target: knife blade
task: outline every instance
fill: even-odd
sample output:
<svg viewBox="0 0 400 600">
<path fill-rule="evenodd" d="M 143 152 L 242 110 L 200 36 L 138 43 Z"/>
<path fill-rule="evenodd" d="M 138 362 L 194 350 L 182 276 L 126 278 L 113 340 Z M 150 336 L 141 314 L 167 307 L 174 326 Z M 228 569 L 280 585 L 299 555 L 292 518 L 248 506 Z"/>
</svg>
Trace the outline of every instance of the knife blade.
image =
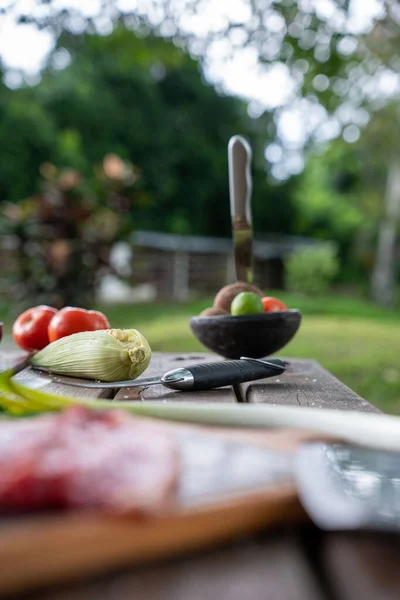
<svg viewBox="0 0 400 600">
<path fill-rule="evenodd" d="M 251 207 L 251 195 L 252 189 L 251 166 L 252 151 L 247 141 L 242 136 L 236 135 L 229 140 L 228 149 L 229 181 L 232 230 L 236 276 L 237 281 L 253 283 L 253 233 Z"/>
<path fill-rule="evenodd" d="M 155 377 L 113 382 L 95 382 L 89 381 L 84 383 L 75 381 L 71 378 L 63 378 L 62 383 L 76 387 L 91 388 L 107 388 L 146 387 L 151 385 L 160 384 L 171 389 L 182 391 L 194 391 L 205 390 L 261 379 L 278 375 L 285 371 L 287 365 L 281 360 L 276 358 L 266 360 L 243 357 L 239 360 L 225 361 L 194 365 L 169 371 L 160 376 Z"/>
<path fill-rule="evenodd" d="M 359 530 L 400 532 L 400 454 L 393 452 L 386 452 L 343 444 L 308 443 L 299 448 L 294 463 L 294 474 L 300 500 L 305 510 L 318 527 L 325 530 Z"/>
</svg>

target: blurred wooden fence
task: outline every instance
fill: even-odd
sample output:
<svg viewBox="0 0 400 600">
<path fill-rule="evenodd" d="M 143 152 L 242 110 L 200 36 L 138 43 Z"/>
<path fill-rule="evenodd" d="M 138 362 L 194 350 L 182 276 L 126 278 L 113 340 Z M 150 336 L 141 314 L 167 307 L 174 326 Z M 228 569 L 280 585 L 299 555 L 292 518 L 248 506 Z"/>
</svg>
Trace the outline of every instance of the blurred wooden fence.
<svg viewBox="0 0 400 600">
<path fill-rule="evenodd" d="M 16 241 L 12 236 L 2 236 L 0 239 L 0 298 L 9 302 L 12 298 L 13 287 L 12 286 L 17 270 L 17 259 L 16 250 L 17 246 Z"/>
<path fill-rule="evenodd" d="M 235 281 L 235 272 L 232 243 L 231 239 L 175 235 L 153 232 L 137 231 L 132 237 L 128 244 L 131 250 L 131 257 L 127 259 L 130 263 L 131 274 L 128 278 L 132 287 L 142 284 L 150 285 L 155 290 L 154 297 L 158 299 L 172 299 L 176 301 L 185 301 L 192 296 L 203 296 L 212 295 L 223 286 Z M 263 290 L 284 288 L 284 259 L 288 254 L 305 245 L 322 245 L 318 242 L 302 238 L 277 238 L 266 240 L 257 240 L 254 245 L 254 280 Z M 11 301 L 13 288 L 12 283 L 17 272 L 16 241 L 11 237 L 3 237 L 0 241 L 0 297 Z"/>
<path fill-rule="evenodd" d="M 152 232 L 138 231 L 132 236 L 131 245 L 133 252 L 132 260 L 133 282 L 138 283 L 149 283 L 156 288 L 156 297 L 184 301 L 192 295 L 201 296 L 212 295 L 223 286 L 235 281 L 235 269 L 233 255 L 232 240 L 225 238 L 216 238 L 176 235 Z M 284 258 L 301 246 L 320 246 L 320 242 L 303 238 L 287 238 L 280 237 L 267 240 L 259 240 L 254 243 L 254 280 L 263 290 L 284 288 Z"/>
</svg>

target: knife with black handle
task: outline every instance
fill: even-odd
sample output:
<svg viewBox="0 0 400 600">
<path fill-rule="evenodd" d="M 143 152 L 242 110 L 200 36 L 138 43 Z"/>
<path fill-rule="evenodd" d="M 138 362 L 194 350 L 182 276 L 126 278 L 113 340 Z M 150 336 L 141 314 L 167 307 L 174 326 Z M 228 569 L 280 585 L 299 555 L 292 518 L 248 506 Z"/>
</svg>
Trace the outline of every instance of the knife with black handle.
<svg viewBox="0 0 400 600">
<path fill-rule="evenodd" d="M 200 364 L 171 370 L 161 376 L 132 380 L 112 382 L 96 382 L 88 381 L 87 383 L 75 382 L 72 377 L 63 379 L 63 384 L 88 388 L 114 388 L 137 387 L 146 387 L 151 385 L 160 384 L 171 389 L 182 391 L 195 391 L 206 390 L 276 376 L 284 372 L 286 368 L 284 361 L 275 358 L 266 360 L 243 357 L 239 360 L 225 361 Z"/>
</svg>

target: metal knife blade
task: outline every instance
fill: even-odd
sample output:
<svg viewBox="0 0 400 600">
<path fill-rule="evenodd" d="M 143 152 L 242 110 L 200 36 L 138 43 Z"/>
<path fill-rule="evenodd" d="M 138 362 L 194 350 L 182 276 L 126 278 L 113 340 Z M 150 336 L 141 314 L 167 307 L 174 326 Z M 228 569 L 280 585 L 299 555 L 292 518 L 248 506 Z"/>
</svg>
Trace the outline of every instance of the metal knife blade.
<svg viewBox="0 0 400 600">
<path fill-rule="evenodd" d="M 90 388 L 109 389 L 132 387 L 145 387 L 162 383 L 161 377 L 158 376 L 156 377 L 145 378 L 133 380 L 126 380 L 115 382 L 109 382 L 95 381 L 89 380 L 83 383 L 81 382 L 77 382 L 70 378 L 69 379 L 57 380 L 56 377 L 53 381 L 56 383 L 61 383 L 64 385 L 70 385 L 74 387 Z"/>
<path fill-rule="evenodd" d="M 175 434 L 181 443 L 181 470 L 183 475 L 180 479 L 178 494 L 182 503 L 186 506 L 208 502 L 223 497 L 234 497 L 264 489 L 268 486 L 293 484 L 293 457 L 289 454 L 271 448 L 258 447 L 245 443 L 213 436 L 206 433 L 177 429 Z"/>
<path fill-rule="evenodd" d="M 252 151 L 247 141 L 239 135 L 235 135 L 230 140 L 228 146 L 229 181 L 231 214 L 236 276 L 237 280 L 251 283 L 253 280 L 253 235 L 251 205 L 252 180 L 251 175 L 251 165 Z"/>
<path fill-rule="evenodd" d="M 295 475 L 300 500 L 303 506 L 316 525 L 325 530 L 359 530 L 400 532 L 400 454 L 380 451 L 341 444 L 311 443 L 300 447 L 294 463 Z"/>
<path fill-rule="evenodd" d="M 109 382 L 93 381 L 89 380 L 84 382 L 77 381 L 73 378 L 64 378 L 60 381 L 56 379 L 53 381 L 74 387 L 91 388 L 102 388 L 107 389 L 133 387 L 145 387 L 157 384 L 161 384 L 171 389 L 185 391 L 189 390 L 193 391 L 211 389 L 240 382 L 244 382 L 272 376 L 284 372 L 286 368 L 285 362 L 278 359 L 263 360 L 243 357 L 238 361 L 233 361 L 214 363 L 207 363 L 174 369 L 159 376 L 129 380 Z"/>
</svg>

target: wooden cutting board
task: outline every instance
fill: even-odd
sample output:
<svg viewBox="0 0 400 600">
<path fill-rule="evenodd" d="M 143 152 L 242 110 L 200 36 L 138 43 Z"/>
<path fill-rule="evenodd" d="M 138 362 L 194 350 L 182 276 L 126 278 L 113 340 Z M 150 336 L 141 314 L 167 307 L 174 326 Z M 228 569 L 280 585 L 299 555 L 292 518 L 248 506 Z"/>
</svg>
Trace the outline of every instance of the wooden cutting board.
<svg viewBox="0 0 400 600">
<path fill-rule="evenodd" d="M 304 519 L 305 515 L 298 501 L 291 473 L 294 450 L 302 442 L 316 437 L 313 433 L 285 430 L 265 432 L 159 423 L 158 427 L 169 429 L 178 441 L 181 457 L 181 476 L 176 506 L 172 512 L 158 517 L 140 521 L 127 517 L 112 517 L 99 514 L 77 513 L 58 513 L 2 519 L 0 523 L 0 594 L 21 592 L 36 587 L 77 578 L 81 576 L 156 559 L 217 544 L 260 528 Z"/>
<path fill-rule="evenodd" d="M 197 550 L 225 542 L 235 537 L 286 522 L 296 522 L 306 518 L 297 498 L 291 470 L 295 450 L 302 442 L 322 438 L 311 432 L 288 430 L 262 431 L 194 426 L 154 421 L 157 426 L 168 429 L 179 443 L 182 460 L 180 484 L 176 506 L 172 512 L 146 521 L 83 513 L 55 513 L 0 520 L 0 594 L 11 594 L 104 571 Z M 290 366 L 283 375 L 233 389 L 228 387 L 200 393 L 178 393 L 159 386 L 120 390 L 115 399 L 126 400 L 225 402 L 247 401 L 335 407 L 341 409 L 376 410 L 313 361 L 290 360 Z M 176 367 L 219 359 L 207 354 L 186 355 L 155 353 L 146 375 L 156 375 Z M 57 382 L 50 383 L 52 392 L 73 393 L 73 388 L 63 386 L 57 376 Z M 108 391 L 91 389 L 85 392 L 85 397 L 111 397 Z M 10 365 L 20 361 L 20 357 L 8 357 Z M 17 378 L 29 377 L 29 371 L 22 371 Z M 0 359 L 3 364 L 7 357 L 3 354 Z"/>
</svg>

